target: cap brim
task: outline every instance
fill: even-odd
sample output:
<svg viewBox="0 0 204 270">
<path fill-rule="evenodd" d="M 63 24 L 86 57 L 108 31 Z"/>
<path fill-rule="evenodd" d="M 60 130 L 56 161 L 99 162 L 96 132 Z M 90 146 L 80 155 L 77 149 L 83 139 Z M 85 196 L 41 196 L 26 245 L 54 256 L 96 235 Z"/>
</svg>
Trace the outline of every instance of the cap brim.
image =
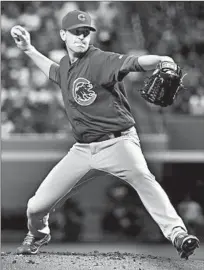
<svg viewBox="0 0 204 270">
<path fill-rule="evenodd" d="M 85 24 L 78 24 L 73 26 L 65 29 L 69 30 L 76 29 L 76 28 L 83 27 L 89 28 L 91 31 L 95 31 L 97 30 L 93 27 L 89 25 Z"/>
</svg>

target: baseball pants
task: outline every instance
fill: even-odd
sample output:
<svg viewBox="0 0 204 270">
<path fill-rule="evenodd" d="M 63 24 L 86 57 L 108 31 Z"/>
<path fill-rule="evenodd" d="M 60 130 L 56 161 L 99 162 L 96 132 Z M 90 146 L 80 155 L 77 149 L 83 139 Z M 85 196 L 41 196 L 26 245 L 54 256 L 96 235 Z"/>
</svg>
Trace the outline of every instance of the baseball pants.
<svg viewBox="0 0 204 270">
<path fill-rule="evenodd" d="M 149 170 L 141 149 L 139 139 L 136 131 L 134 126 L 126 131 L 119 137 L 100 142 L 95 142 L 87 144 L 79 143 L 75 143 L 66 156 L 53 168 L 39 187 L 34 196 L 28 202 L 27 208 L 28 228 L 30 233 L 37 237 L 50 233 L 48 221 L 49 217 L 49 212 L 61 201 L 65 198 L 79 180 L 92 169 L 96 169 L 114 175 L 130 184 L 137 192 L 142 202 L 149 213 L 158 225 L 166 238 L 173 242 L 177 234 L 181 231 L 187 231 L 183 222 L 172 205 L 167 195 L 155 178 Z"/>
</svg>

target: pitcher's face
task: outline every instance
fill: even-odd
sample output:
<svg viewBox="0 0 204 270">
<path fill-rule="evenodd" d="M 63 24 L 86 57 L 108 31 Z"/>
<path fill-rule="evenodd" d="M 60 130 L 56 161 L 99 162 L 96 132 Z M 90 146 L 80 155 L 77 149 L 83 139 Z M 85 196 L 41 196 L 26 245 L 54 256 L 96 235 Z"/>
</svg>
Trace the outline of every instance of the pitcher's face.
<svg viewBox="0 0 204 270">
<path fill-rule="evenodd" d="M 60 33 L 62 39 L 65 43 L 66 45 L 68 50 L 70 50 L 74 53 L 83 53 L 87 51 L 89 46 L 90 40 L 90 29 L 86 27 L 80 27 L 78 28 L 77 28 L 69 30 L 61 30 Z"/>
</svg>

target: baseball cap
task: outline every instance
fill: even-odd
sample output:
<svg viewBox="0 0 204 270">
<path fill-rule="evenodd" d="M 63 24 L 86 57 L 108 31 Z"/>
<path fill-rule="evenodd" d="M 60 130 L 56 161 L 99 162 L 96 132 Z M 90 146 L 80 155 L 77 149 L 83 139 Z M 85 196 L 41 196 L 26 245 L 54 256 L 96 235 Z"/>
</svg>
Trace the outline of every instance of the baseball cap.
<svg viewBox="0 0 204 270">
<path fill-rule="evenodd" d="M 90 29 L 92 31 L 96 31 L 96 29 L 95 28 L 91 26 L 91 18 L 89 14 L 85 12 L 78 10 L 73 10 L 75 11 L 68 12 L 67 15 L 64 16 L 62 20 L 62 29 L 66 29 L 69 30 L 74 29 L 80 27 L 86 27 Z"/>
</svg>

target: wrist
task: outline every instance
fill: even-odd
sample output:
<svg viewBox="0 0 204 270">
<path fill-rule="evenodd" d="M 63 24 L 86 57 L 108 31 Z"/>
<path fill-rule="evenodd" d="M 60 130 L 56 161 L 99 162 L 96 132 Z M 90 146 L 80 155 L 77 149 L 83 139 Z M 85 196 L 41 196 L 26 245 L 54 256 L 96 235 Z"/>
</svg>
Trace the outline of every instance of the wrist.
<svg viewBox="0 0 204 270">
<path fill-rule="evenodd" d="M 31 45 L 22 51 L 26 52 L 24 53 L 29 53 L 35 51 L 36 50 L 34 46 Z"/>
</svg>

